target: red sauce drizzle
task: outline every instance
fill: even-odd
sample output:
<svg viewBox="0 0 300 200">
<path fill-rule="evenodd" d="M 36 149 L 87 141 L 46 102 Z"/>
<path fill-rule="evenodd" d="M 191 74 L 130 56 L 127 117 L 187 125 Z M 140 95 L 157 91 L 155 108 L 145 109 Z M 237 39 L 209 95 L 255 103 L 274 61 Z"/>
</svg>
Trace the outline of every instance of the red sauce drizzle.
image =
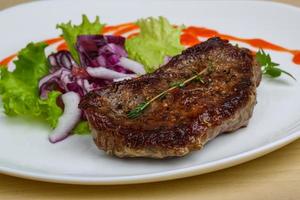
<svg viewBox="0 0 300 200">
<path fill-rule="evenodd" d="M 129 39 L 138 35 L 140 34 L 138 33 L 133 33 L 127 36 L 128 40 Z"/>
<path fill-rule="evenodd" d="M 68 50 L 68 46 L 67 46 L 66 42 L 61 43 L 57 48 L 57 51 Z"/>
<path fill-rule="evenodd" d="M 248 44 L 253 47 L 258 48 L 266 49 L 290 53 L 294 56 L 293 58 L 293 62 L 300 65 L 300 50 L 291 50 L 275 44 L 269 42 L 265 40 L 256 38 L 252 39 L 245 39 L 229 35 L 223 34 L 220 33 L 214 30 L 201 27 L 197 27 L 191 26 L 183 30 L 183 35 L 188 34 L 190 34 L 190 37 L 186 37 L 182 38 L 181 39 L 182 44 L 188 44 L 192 39 L 194 40 L 198 38 L 199 37 L 212 37 L 217 36 L 228 40 L 242 42 Z"/>
<path fill-rule="evenodd" d="M 58 37 L 56 38 L 55 38 L 44 40 L 45 43 L 49 45 L 56 43 L 63 40 L 63 38 L 62 37 Z"/>
<path fill-rule="evenodd" d="M 283 52 L 291 53 L 293 56 L 293 62 L 300 65 L 300 50 L 294 50 L 283 47 L 259 38 L 247 39 L 225 34 L 220 33 L 215 30 L 201 27 L 190 26 L 182 30 L 182 34 L 180 39 L 180 43 L 188 47 L 192 46 L 201 42 L 198 37 L 203 37 L 208 38 L 217 36 L 231 41 L 236 41 L 245 43 L 253 47 L 258 48 L 266 49 Z M 103 30 L 103 34 L 107 34 L 120 35 L 128 34 L 127 38 L 131 38 L 139 34 L 138 33 L 139 27 L 132 23 L 126 23 L 118 25 L 110 26 L 105 26 Z M 56 43 L 64 39 L 60 37 L 50 39 L 43 41 L 49 45 Z M 6 58 L 0 62 L 0 65 L 6 65 L 17 55 L 15 54 Z M 66 43 L 64 42 L 58 46 L 56 50 L 64 50 L 68 49 Z"/>
<path fill-rule="evenodd" d="M 125 23 L 123 24 L 111 26 L 105 26 L 103 30 L 103 32 L 104 34 L 110 32 L 114 31 L 118 31 L 125 28 L 135 26 L 136 28 L 136 25 L 132 23 Z"/>
<path fill-rule="evenodd" d="M 114 35 L 115 35 L 119 36 L 135 30 L 138 30 L 139 28 L 139 27 L 135 25 L 130 25 L 132 26 L 128 26 L 115 32 L 114 31 Z"/>
<path fill-rule="evenodd" d="M 190 33 L 183 33 L 181 36 L 180 41 L 182 45 L 188 46 L 192 46 L 197 44 L 200 43 L 200 40 L 197 38 L 198 37 Z"/>
<path fill-rule="evenodd" d="M 300 51 L 296 50 L 297 51 L 293 51 L 293 56 L 294 54 L 293 61 L 293 62 L 300 65 Z"/>
<path fill-rule="evenodd" d="M 14 55 L 11 55 L 7 57 L 0 62 L 0 66 L 5 66 L 13 60 L 16 55 L 17 57 L 17 54 L 12 54 Z"/>
</svg>

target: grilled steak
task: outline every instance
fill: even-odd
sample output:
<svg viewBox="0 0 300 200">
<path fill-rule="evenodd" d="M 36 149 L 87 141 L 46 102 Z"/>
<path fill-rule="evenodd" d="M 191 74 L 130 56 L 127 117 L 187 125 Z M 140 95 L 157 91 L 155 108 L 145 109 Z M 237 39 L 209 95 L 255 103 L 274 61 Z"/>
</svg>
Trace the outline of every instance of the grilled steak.
<svg viewBox="0 0 300 200">
<path fill-rule="evenodd" d="M 84 97 L 80 104 L 80 108 L 84 110 L 93 133 L 93 137 L 97 146 L 108 153 L 121 157 L 145 157 L 160 158 L 185 155 L 191 151 L 201 149 L 203 145 L 221 133 L 234 131 L 246 125 L 251 117 L 256 100 L 256 89 L 261 79 L 261 71 L 252 54 L 248 49 L 233 46 L 226 41 L 219 38 L 212 38 L 200 44 L 187 49 L 180 54 L 174 57 L 166 64 L 151 74 L 147 74 L 135 79 L 115 83 L 100 90 L 91 92 Z M 155 101 L 139 116 L 133 120 L 128 117 L 128 113 L 138 105 L 150 99 L 170 87 L 172 83 L 186 80 L 209 66 L 212 72 L 203 75 L 202 81 L 192 81 L 184 87 L 175 89 L 162 98 Z"/>
</svg>

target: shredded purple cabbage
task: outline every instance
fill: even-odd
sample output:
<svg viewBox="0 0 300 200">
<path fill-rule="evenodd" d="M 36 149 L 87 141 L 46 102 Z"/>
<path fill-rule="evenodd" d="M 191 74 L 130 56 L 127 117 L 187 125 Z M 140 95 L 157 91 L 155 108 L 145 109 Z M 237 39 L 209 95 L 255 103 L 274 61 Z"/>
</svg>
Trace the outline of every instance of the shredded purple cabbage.
<svg viewBox="0 0 300 200">
<path fill-rule="evenodd" d="M 64 93 L 71 91 L 78 93 L 81 96 L 85 95 L 91 89 L 86 87 L 87 85 L 90 86 L 89 82 L 90 76 L 85 72 L 84 68 L 79 67 L 71 55 L 68 51 L 60 51 L 51 55 L 47 58 L 51 67 L 50 70 L 50 74 L 42 78 L 39 83 L 40 93 L 41 98 L 43 99 L 47 98 L 47 95 L 50 91 L 55 90 L 62 91 L 60 92 Z M 89 84 L 83 84 L 85 79 Z"/>
<path fill-rule="evenodd" d="M 99 89 L 111 83 L 114 80 L 101 79 L 90 76 L 86 71 L 86 67 L 104 67 L 117 72 L 125 74 L 133 74 L 133 72 L 124 67 L 119 65 L 121 57 L 128 57 L 124 47 L 125 41 L 125 37 L 115 36 L 91 35 L 82 35 L 78 36 L 76 44 L 80 59 L 80 67 L 74 60 L 70 52 L 65 50 L 49 55 L 48 59 L 50 66 L 50 74 L 41 79 L 39 85 L 41 98 L 43 99 L 47 98 L 47 94 L 52 90 L 58 90 L 64 93 L 71 91 L 78 93 L 81 97 L 92 90 Z"/>
<path fill-rule="evenodd" d="M 78 35 L 76 46 L 80 56 L 80 61 L 82 66 L 89 67 L 100 67 L 98 66 L 107 67 L 112 67 L 118 64 L 120 57 L 128 57 L 124 46 L 125 42 L 125 38 L 120 36 L 115 36 L 93 35 Z"/>
<path fill-rule="evenodd" d="M 69 51 L 63 50 L 55 54 L 52 54 L 48 56 L 48 60 L 51 67 L 50 70 L 50 72 L 54 72 L 59 69 L 64 68 L 71 69 L 73 65 L 77 65 L 76 64 Z"/>
<path fill-rule="evenodd" d="M 48 56 L 48 60 L 50 67 L 49 74 L 41 79 L 39 82 L 40 95 L 41 99 L 46 99 L 49 92 L 55 90 L 61 91 L 64 94 L 71 92 L 78 94 L 79 98 L 91 91 L 100 89 L 115 81 L 120 81 L 132 78 L 145 73 L 144 66 L 135 61 L 129 59 L 124 47 L 125 41 L 125 37 L 115 36 L 93 35 L 80 35 L 77 39 L 76 47 L 80 59 L 80 63 L 76 63 L 70 52 L 65 50 L 54 53 Z M 62 132 L 60 135 L 54 137 L 64 138 L 66 133 Z M 64 104 L 59 96 L 58 101 L 60 104 Z M 80 119 L 85 119 L 84 113 L 82 114 Z"/>
</svg>

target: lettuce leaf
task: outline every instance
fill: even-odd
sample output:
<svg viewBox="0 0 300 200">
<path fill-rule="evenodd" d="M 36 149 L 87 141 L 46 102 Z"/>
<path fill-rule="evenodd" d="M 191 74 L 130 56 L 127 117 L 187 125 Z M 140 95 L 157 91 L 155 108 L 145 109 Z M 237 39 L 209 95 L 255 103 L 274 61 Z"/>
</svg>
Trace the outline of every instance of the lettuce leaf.
<svg viewBox="0 0 300 200">
<path fill-rule="evenodd" d="M 73 130 L 73 132 L 72 130 L 73 134 L 83 135 L 87 134 L 91 134 L 89 133 L 91 132 L 87 121 L 83 121 L 79 122 Z"/>
<path fill-rule="evenodd" d="M 53 128 L 57 126 L 58 120 L 60 116 L 61 116 L 63 111 L 62 110 L 57 104 L 57 97 L 61 95 L 62 94 L 58 91 L 50 91 L 52 92 L 48 93 L 48 98 L 45 100 L 41 100 L 39 99 L 40 106 L 44 113 L 45 118 L 49 125 Z"/>
<path fill-rule="evenodd" d="M 90 22 L 87 16 L 83 14 L 82 19 L 82 23 L 79 25 L 73 25 L 70 20 L 68 23 L 62 23 L 57 25 L 57 28 L 62 30 L 62 36 L 65 40 L 70 51 L 75 60 L 79 63 L 79 56 L 75 46 L 76 44 L 78 34 L 79 35 L 87 35 L 100 34 L 105 24 L 100 23 L 99 17 L 97 16 L 95 21 L 94 22 Z"/>
<path fill-rule="evenodd" d="M 126 39 L 125 46 L 130 58 L 135 60 L 143 64 L 147 72 L 152 72 L 160 66 L 163 62 L 165 56 L 173 56 L 179 54 L 184 48 L 180 43 L 180 37 L 181 29 L 173 27 L 165 17 L 159 17 L 158 19 L 151 17 L 139 20 L 135 23 L 140 27 L 140 34 L 137 36 L 127 40 Z"/>
<path fill-rule="evenodd" d="M 5 113 L 9 116 L 21 116 L 45 119 L 49 123 L 51 127 L 55 127 L 57 123 L 58 119 L 62 112 L 61 108 L 57 106 L 56 101 L 57 98 L 60 94 L 60 92 L 54 91 L 50 92 L 47 100 L 41 100 L 39 97 L 38 83 L 41 77 L 45 76 L 48 72 L 49 68 L 44 51 L 47 45 L 44 43 L 30 43 L 18 53 L 18 59 L 14 63 L 16 68 L 13 72 L 9 72 L 7 68 L 4 66 L 0 68 L 0 93 Z"/>
</svg>

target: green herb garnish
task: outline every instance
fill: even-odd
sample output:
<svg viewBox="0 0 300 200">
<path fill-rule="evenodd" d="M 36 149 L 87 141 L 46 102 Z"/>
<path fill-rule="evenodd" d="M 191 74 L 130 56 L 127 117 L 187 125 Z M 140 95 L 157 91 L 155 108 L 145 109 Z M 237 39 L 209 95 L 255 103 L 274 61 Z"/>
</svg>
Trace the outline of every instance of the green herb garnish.
<svg viewBox="0 0 300 200">
<path fill-rule="evenodd" d="M 202 82 L 200 83 L 204 83 L 202 77 L 202 75 L 211 73 L 211 67 L 210 67 L 205 68 L 205 69 L 189 78 L 184 81 L 181 81 L 170 84 L 170 88 L 160 93 L 154 97 L 149 100 L 145 102 L 141 103 L 128 113 L 127 116 L 128 118 L 133 119 L 139 117 L 143 112 L 151 103 L 160 98 L 163 97 L 173 90 L 177 88 L 182 88 L 184 87 L 191 82 L 196 80 Z"/>
<path fill-rule="evenodd" d="M 132 110 L 127 114 L 128 118 L 132 118 L 130 119 L 136 118 L 149 106 L 152 101 L 154 101 L 153 99 L 151 102 L 149 101 L 141 103 Z"/>
<path fill-rule="evenodd" d="M 291 74 L 290 73 L 283 70 L 279 68 L 279 64 L 272 61 L 272 60 L 269 54 L 265 53 L 263 49 L 259 49 L 259 50 L 256 54 L 256 59 L 261 66 L 262 73 L 266 75 L 268 75 L 273 78 L 279 77 L 283 73 L 289 76 L 295 80 L 297 79 Z"/>
<path fill-rule="evenodd" d="M 170 84 L 170 88 L 171 87 L 183 88 L 184 86 L 183 81 L 177 81 L 179 82 L 174 82 Z"/>
</svg>

